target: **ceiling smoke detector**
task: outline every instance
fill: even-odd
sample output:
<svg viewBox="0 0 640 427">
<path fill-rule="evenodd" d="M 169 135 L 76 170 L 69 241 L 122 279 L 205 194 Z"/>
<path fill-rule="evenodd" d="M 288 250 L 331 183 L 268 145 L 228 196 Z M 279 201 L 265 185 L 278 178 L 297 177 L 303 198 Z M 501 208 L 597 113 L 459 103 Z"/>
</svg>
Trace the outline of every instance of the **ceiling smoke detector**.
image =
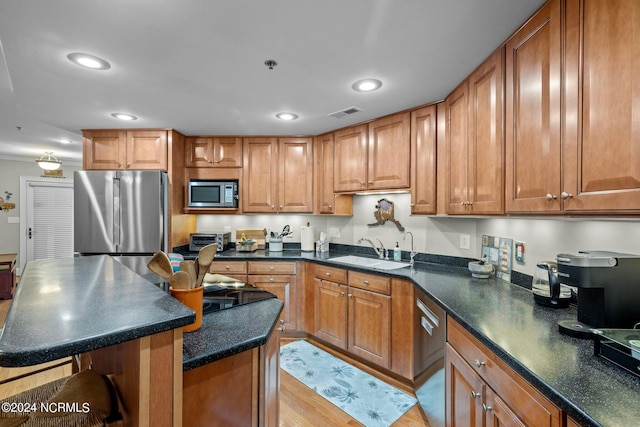
<svg viewBox="0 0 640 427">
<path fill-rule="evenodd" d="M 336 112 L 330 114 L 327 116 L 332 117 L 338 119 L 355 113 L 363 111 L 364 110 L 360 108 L 355 106 L 352 106 Z"/>
</svg>

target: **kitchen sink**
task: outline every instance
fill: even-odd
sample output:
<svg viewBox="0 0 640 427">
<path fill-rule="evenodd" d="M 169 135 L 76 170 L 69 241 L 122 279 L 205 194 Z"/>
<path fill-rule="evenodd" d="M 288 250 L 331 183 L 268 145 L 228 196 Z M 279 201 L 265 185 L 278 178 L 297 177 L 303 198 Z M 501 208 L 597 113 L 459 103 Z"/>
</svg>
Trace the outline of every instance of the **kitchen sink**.
<svg viewBox="0 0 640 427">
<path fill-rule="evenodd" d="M 331 261 L 348 264 L 353 266 L 373 268 L 383 270 L 392 270 L 406 267 L 410 266 L 410 263 L 406 263 L 380 259 L 369 258 L 351 255 L 328 259 Z"/>
</svg>

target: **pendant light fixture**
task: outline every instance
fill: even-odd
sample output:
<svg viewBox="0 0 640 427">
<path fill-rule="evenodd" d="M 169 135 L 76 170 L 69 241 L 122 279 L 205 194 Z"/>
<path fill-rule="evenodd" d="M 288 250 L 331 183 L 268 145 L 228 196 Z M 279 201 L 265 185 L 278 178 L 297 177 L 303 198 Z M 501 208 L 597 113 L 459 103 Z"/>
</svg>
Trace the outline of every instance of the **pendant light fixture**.
<svg viewBox="0 0 640 427">
<path fill-rule="evenodd" d="M 55 157 L 52 152 L 46 152 L 39 158 L 35 160 L 41 168 L 45 170 L 56 170 L 60 168 L 62 162 Z"/>
</svg>

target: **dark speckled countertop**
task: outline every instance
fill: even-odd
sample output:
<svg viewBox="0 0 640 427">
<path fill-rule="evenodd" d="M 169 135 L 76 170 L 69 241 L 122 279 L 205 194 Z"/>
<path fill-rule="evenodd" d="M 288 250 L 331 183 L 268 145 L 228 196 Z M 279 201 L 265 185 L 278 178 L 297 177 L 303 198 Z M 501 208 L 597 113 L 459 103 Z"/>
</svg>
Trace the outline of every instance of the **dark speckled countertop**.
<svg viewBox="0 0 640 427">
<path fill-rule="evenodd" d="M 191 324 L 196 320 L 194 312 L 151 283 L 106 255 L 32 261 L 28 263 L 21 278 L 3 328 L 0 334 L 0 366 L 9 367 L 29 366 L 112 345 Z"/>
<path fill-rule="evenodd" d="M 466 268 L 426 262 L 417 262 L 413 272 L 409 267 L 388 271 L 352 266 L 331 261 L 335 257 L 352 254 L 353 251 L 333 250 L 326 254 L 318 255 L 285 248 L 283 252 L 258 251 L 251 253 L 237 253 L 232 250 L 217 254 L 216 259 L 259 260 L 300 260 L 364 271 L 410 280 L 421 290 L 430 296 L 453 318 L 461 324 L 510 366 L 574 419 L 585 426 L 623 426 L 640 425 L 640 380 L 594 355 L 592 340 L 582 340 L 562 335 L 558 332 L 557 320 L 576 319 L 576 308 L 555 309 L 543 307 L 534 303 L 531 292 L 526 288 L 494 279 L 473 279 Z M 229 317 L 238 313 L 238 323 L 244 319 L 239 311 L 235 313 L 227 309 Z M 185 346 L 192 345 L 189 334 L 185 334 Z M 228 338 L 219 336 L 218 340 L 223 341 Z M 189 357 L 185 350 L 185 364 Z M 459 258 L 453 263 L 461 264 Z"/>
</svg>

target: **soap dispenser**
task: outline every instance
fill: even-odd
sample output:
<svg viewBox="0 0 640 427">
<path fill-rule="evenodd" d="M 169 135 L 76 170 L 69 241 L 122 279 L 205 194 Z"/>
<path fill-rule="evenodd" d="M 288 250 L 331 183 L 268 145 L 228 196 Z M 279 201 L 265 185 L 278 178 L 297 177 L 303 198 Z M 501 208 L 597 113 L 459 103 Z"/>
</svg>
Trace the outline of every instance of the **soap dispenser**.
<svg viewBox="0 0 640 427">
<path fill-rule="evenodd" d="M 393 257 L 394 261 L 401 261 L 401 255 L 402 253 L 400 248 L 398 242 L 396 242 L 396 245 L 393 251 Z"/>
</svg>

